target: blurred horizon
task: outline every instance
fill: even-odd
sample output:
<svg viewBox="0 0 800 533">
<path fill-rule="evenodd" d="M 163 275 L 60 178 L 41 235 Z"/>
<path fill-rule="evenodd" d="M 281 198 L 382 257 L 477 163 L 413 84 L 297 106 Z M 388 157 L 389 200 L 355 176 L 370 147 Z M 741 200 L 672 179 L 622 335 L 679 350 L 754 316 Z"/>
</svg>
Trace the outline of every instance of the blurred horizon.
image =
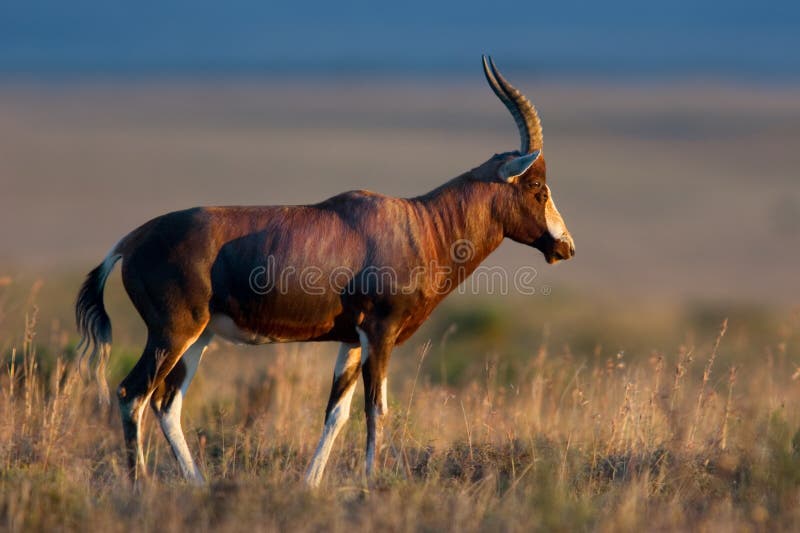
<svg viewBox="0 0 800 533">
<path fill-rule="evenodd" d="M 106 76 L 110 77 L 301 75 L 387 75 L 399 77 L 462 76 L 474 73 L 481 53 L 493 54 L 503 68 L 525 72 L 530 76 L 621 78 L 701 77 L 743 81 L 794 82 L 800 78 L 800 5 L 782 0 L 753 8 L 752 3 L 684 0 L 661 5 L 643 5 L 632 0 L 599 5 L 588 2 L 549 3 L 532 8 L 523 2 L 510 2 L 490 13 L 481 2 L 406 2 L 401 5 L 380 5 L 363 1 L 340 4 L 313 2 L 301 5 L 248 1 L 220 4 L 209 1 L 125 4 L 92 0 L 65 3 L 46 1 L 7 2 L 0 6 L 0 77 L 60 78 Z"/>
<path fill-rule="evenodd" d="M 461 84 L 355 82 L 351 83 L 127 83 L 58 85 L 39 88 L 22 85 L 0 87 L 0 180 L 4 194 L 0 203 L 0 226 L 5 228 L 0 254 L 6 274 L 87 270 L 97 264 L 115 241 L 149 219 L 170 211 L 201 205 L 310 204 L 347 190 L 365 189 L 402 198 L 422 194 L 488 159 L 493 153 L 516 149 L 519 141 L 513 121 L 477 71 L 471 81 Z M 531 83 L 512 69 L 503 72 L 538 105 L 543 120 L 548 168 L 548 182 L 579 250 L 573 260 L 554 266 L 546 265 L 538 251 L 517 243 L 505 242 L 485 263 L 510 270 L 530 265 L 537 269 L 537 288 L 669 301 L 700 299 L 796 303 L 796 268 L 800 261 L 800 196 L 794 170 L 800 166 L 800 99 L 796 88 L 755 89 L 721 85 L 626 85 Z"/>
</svg>

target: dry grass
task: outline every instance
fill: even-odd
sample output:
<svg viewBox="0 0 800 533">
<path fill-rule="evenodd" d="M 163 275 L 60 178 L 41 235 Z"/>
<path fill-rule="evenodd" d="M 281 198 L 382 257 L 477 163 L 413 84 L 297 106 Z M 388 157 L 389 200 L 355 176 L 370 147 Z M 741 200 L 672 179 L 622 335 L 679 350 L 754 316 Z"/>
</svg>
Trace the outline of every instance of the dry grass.
<svg viewBox="0 0 800 533">
<path fill-rule="evenodd" d="M 684 530 L 789 530 L 800 521 L 800 389 L 796 367 L 797 315 L 775 326 L 775 335 L 762 351 L 734 360 L 729 355 L 737 341 L 736 325 L 697 337 L 691 345 L 677 341 L 672 353 L 573 353 L 545 336 L 520 359 L 475 354 L 470 371 L 448 386 L 438 381 L 444 336 L 411 347 L 409 360 L 394 365 L 384 447 L 379 455 L 381 471 L 373 489 L 365 491 L 362 480 L 364 423 L 357 408 L 337 443 L 320 491 L 307 491 L 300 480 L 318 438 L 334 352 L 330 346 L 289 345 L 278 347 L 267 361 L 262 352 L 219 345 L 209 354 L 188 398 L 183 420 L 188 439 L 210 482 L 205 488 L 184 485 L 163 437 L 149 419 L 146 440 L 148 460 L 157 477 L 138 494 L 133 496 L 123 474 L 118 411 L 97 406 L 95 385 L 84 383 L 71 364 L 74 334 L 54 325 L 45 335 L 32 300 L 27 302 L 24 333 L 8 330 L 9 322 L 0 320 L 5 352 L 0 388 L 0 525 L 9 530 L 184 530 L 341 530 L 386 528 L 392 530 Z M 111 381 L 118 379 L 132 359 L 117 347 Z"/>
</svg>

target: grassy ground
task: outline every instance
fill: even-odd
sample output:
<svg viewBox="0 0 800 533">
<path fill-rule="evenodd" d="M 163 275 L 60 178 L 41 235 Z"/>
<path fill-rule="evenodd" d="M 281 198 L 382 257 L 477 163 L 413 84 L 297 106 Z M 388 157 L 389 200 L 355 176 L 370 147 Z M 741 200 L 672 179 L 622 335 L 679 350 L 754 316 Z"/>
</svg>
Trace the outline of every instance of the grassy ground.
<svg viewBox="0 0 800 533">
<path fill-rule="evenodd" d="M 728 305 L 634 309 L 574 295 L 525 300 L 456 297 L 393 358 L 390 376 L 390 409 L 385 428 L 385 445 L 378 456 L 381 471 L 370 491 L 362 481 L 364 422 L 358 406 L 337 442 L 321 490 L 308 492 L 300 481 L 320 432 L 335 352 L 333 345 L 287 345 L 265 348 L 235 348 L 222 343 L 212 346 L 188 395 L 183 417 L 187 438 L 210 483 L 197 489 L 183 483 L 165 440 L 150 418 L 146 423 L 147 459 L 156 476 L 138 495 L 132 494 L 122 469 L 121 436 L 116 406 L 98 406 L 94 384 L 82 381 L 72 364 L 75 336 L 69 320 L 69 296 L 78 279 L 58 282 L 49 291 L 5 280 L 0 293 L 0 336 L 3 372 L 0 376 L 0 525 L 6 529 L 203 530 L 509 530 L 770 530 L 794 528 L 800 518 L 800 389 L 799 313 Z M 113 387 L 136 360 L 138 335 L 135 317 L 115 307 L 120 295 L 109 294 L 116 339 L 109 379 Z"/>
</svg>

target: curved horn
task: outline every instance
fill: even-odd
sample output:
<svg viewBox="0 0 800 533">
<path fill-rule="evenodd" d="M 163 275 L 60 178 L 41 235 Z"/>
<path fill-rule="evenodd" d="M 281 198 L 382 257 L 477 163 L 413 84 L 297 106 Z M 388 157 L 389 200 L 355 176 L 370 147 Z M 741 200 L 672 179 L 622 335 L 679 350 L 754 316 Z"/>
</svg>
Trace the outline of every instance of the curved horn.
<svg viewBox="0 0 800 533">
<path fill-rule="evenodd" d="M 519 129 L 521 141 L 521 153 L 528 154 L 536 150 L 542 150 L 543 144 L 543 136 L 541 123 L 535 108 L 527 98 L 507 81 L 499 72 L 490 56 L 482 55 L 484 73 L 489 84 L 493 91 L 508 109 L 516 122 Z"/>
</svg>

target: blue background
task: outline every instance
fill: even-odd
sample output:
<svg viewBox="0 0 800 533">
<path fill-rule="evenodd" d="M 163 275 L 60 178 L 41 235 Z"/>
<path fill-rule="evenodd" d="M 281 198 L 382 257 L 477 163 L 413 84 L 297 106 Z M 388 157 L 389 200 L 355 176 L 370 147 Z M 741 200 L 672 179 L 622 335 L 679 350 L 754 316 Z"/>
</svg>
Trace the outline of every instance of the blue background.
<svg viewBox="0 0 800 533">
<path fill-rule="evenodd" d="M 627 0 L 613 3 L 568 1 L 547 3 L 519 2 L 484 3 L 476 2 L 305 2 L 279 3 L 259 1 L 228 2 L 200 0 L 182 2 L 56 1 L 4 1 L 0 7 L 0 75 L 50 75 L 265 74 L 287 72 L 303 74 L 378 73 L 434 75 L 473 72 L 479 53 L 490 52 L 501 58 L 505 67 L 526 67 L 534 74 L 595 76 L 706 76 L 777 80 L 797 78 L 800 73 L 800 9 L 798 2 L 682 2 L 657 3 Z"/>
</svg>

